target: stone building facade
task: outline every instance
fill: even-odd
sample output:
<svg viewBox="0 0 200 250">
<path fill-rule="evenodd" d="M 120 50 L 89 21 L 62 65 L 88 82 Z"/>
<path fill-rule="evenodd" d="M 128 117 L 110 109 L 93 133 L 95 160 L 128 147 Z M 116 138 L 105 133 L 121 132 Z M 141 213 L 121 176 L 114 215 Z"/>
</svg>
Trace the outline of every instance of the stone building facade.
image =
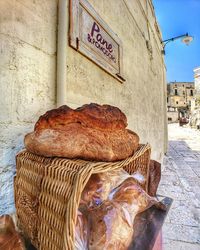
<svg viewBox="0 0 200 250">
<path fill-rule="evenodd" d="M 198 67 L 193 70 L 194 71 L 194 75 L 195 91 L 195 96 L 194 100 L 192 104 L 192 115 L 190 121 L 190 125 L 191 127 L 200 129 L 200 67 Z"/>
<path fill-rule="evenodd" d="M 199 103 L 200 101 L 200 67 L 198 67 L 193 70 L 194 72 L 195 89 L 195 95 L 196 99 L 199 99 Z M 199 104 L 200 107 L 200 103 Z"/>
<path fill-rule="evenodd" d="M 103 0 L 99 1 L 93 0 L 87 1 L 106 24 L 119 39 L 123 48 L 123 53 L 121 66 L 123 66 L 123 77 L 125 81 L 121 82 L 78 51 L 69 45 L 70 7 L 70 0 L 42 0 L 8 0 L 0 2 L 0 27 L 1 47 L 0 76 L 1 80 L 0 91 L 0 176 L 1 180 L 0 187 L 0 214 L 6 212 L 13 212 L 13 177 L 15 173 L 15 154 L 24 147 L 23 142 L 24 135 L 28 132 L 33 130 L 34 124 L 40 115 L 49 109 L 64 104 L 74 107 L 90 102 L 105 103 L 119 107 L 127 115 L 129 127 L 139 134 L 141 143 L 149 142 L 152 147 L 152 158 L 161 162 L 167 145 L 166 88 L 165 68 L 161 43 L 161 34 L 155 17 L 154 8 L 151 0 L 138 0 L 134 1 L 126 0 Z"/>
<path fill-rule="evenodd" d="M 171 82 L 167 84 L 167 108 L 168 122 L 178 122 L 179 117 L 189 117 L 191 109 L 191 105 L 194 98 L 195 91 L 194 84 L 193 82 Z"/>
</svg>

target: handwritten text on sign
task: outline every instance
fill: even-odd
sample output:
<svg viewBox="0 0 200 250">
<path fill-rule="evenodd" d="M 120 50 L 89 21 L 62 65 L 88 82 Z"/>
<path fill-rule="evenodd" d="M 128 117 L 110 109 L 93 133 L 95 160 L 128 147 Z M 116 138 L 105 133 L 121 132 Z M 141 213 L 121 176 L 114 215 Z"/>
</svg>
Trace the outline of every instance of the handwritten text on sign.
<svg viewBox="0 0 200 250">
<path fill-rule="evenodd" d="M 70 0 L 71 5 L 70 14 L 70 45 L 78 51 L 94 62 L 121 82 L 125 81 L 124 80 L 122 74 L 122 44 L 119 38 L 111 29 L 102 19 L 96 12 L 87 0 Z"/>
<path fill-rule="evenodd" d="M 94 45 L 96 46 L 96 48 L 100 49 L 100 50 L 103 54 L 107 56 L 116 63 L 116 59 L 114 55 L 112 54 L 113 52 L 113 45 L 110 43 L 102 36 L 101 31 L 99 25 L 95 22 L 94 21 L 91 31 L 91 33 L 88 33 L 88 41 Z"/>
</svg>

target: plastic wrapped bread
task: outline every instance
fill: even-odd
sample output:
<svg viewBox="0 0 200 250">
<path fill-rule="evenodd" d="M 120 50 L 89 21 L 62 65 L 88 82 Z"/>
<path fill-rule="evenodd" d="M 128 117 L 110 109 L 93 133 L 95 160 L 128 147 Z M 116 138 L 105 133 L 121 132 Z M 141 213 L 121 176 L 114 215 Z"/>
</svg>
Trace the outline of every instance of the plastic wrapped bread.
<svg viewBox="0 0 200 250">
<path fill-rule="evenodd" d="M 134 178 L 130 177 L 123 182 L 109 194 L 109 199 L 99 206 L 93 209 L 89 210 L 88 216 L 89 230 L 89 250 L 101 250 L 106 249 L 119 250 L 123 250 L 127 249 L 131 242 L 134 228 L 134 219 L 137 214 L 147 209 L 153 205 L 155 205 L 159 208 L 164 209 L 163 205 L 159 203 L 156 199 L 148 195 L 137 183 Z"/>
<path fill-rule="evenodd" d="M 78 237 L 76 239 L 83 239 L 82 245 L 87 246 L 86 249 L 93 250 L 126 250 L 131 243 L 134 227 L 134 219 L 136 215 L 154 205 L 161 209 L 165 209 L 164 205 L 156 200 L 157 199 L 148 195 L 141 187 L 139 183 L 142 179 L 142 177 L 138 172 L 133 175 L 139 179 L 136 179 L 129 175 L 125 171 L 120 173 L 123 175 L 115 175 L 121 171 L 116 172 L 111 174 L 107 173 L 107 175 L 103 174 L 104 178 L 106 177 L 112 182 L 105 185 L 100 180 L 104 179 L 99 176 L 95 176 L 95 178 L 91 178 L 90 185 L 86 185 L 88 192 L 92 186 L 94 188 L 90 197 L 85 193 L 82 198 L 88 197 L 86 202 L 88 206 L 84 207 L 82 216 L 82 220 L 86 221 L 87 235 L 82 232 L 86 231 L 80 225 L 76 228 Z M 91 203 L 87 203 L 87 202 L 91 199 Z M 81 248 L 76 248 L 76 250 L 81 250 Z M 95 184 L 95 180 L 97 180 L 96 187 Z M 112 177 L 110 180 L 107 176 Z M 106 201 L 102 199 L 106 197 Z M 104 192 L 105 189 L 106 195 Z M 100 194 L 104 193 L 104 195 Z"/>
<path fill-rule="evenodd" d="M 125 180 L 130 177 L 130 176 L 134 178 L 137 183 L 142 185 L 146 181 L 144 176 L 137 171 L 131 175 L 128 174 L 125 170 L 121 169 L 117 170 L 115 170 L 102 173 L 94 174 L 91 176 L 82 193 L 80 203 L 81 207 L 85 206 L 89 207 L 93 207 L 99 205 L 104 201 L 107 200 L 110 193 L 113 189 L 119 185 Z"/>
</svg>

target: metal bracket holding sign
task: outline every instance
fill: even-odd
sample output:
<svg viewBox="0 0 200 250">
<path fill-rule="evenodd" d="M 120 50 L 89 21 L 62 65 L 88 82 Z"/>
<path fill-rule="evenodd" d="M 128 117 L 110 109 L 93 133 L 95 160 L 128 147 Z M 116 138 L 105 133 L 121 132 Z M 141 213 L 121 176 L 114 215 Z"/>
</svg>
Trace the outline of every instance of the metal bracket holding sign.
<svg viewBox="0 0 200 250">
<path fill-rule="evenodd" d="M 87 0 L 70 0 L 70 46 L 72 47 L 91 60 L 121 82 L 124 82 L 122 67 L 122 43 L 118 37 L 101 18 L 93 8 L 88 2 Z"/>
</svg>

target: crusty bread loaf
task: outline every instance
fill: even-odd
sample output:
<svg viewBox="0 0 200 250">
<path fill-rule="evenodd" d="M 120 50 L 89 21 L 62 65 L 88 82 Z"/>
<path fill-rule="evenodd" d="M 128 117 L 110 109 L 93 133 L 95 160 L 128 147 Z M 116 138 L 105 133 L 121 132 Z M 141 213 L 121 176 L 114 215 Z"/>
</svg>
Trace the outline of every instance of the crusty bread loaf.
<svg viewBox="0 0 200 250">
<path fill-rule="evenodd" d="M 126 130 L 127 122 L 126 116 L 117 108 L 109 105 L 88 104 L 74 110 L 66 106 L 46 112 L 43 116 L 40 117 L 34 128 L 34 132 L 30 133 L 25 136 L 25 147 L 31 152 L 39 155 L 48 156 L 54 156 L 72 158 L 80 158 L 88 160 L 105 161 L 115 161 L 124 159 L 132 155 L 137 148 L 139 143 L 139 138 L 137 134 L 127 129 Z"/>
<path fill-rule="evenodd" d="M 64 105 L 56 109 L 48 111 L 43 115 L 39 119 L 35 126 L 35 131 L 43 129 L 58 129 L 65 130 L 66 126 L 71 123 L 78 123 L 85 127 L 90 127 L 90 128 L 106 130 L 125 129 L 127 125 L 127 120 L 125 115 L 119 108 L 108 105 L 100 105 L 93 103 L 89 104 L 86 104 L 74 110 L 66 105 Z"/>
</svg>

